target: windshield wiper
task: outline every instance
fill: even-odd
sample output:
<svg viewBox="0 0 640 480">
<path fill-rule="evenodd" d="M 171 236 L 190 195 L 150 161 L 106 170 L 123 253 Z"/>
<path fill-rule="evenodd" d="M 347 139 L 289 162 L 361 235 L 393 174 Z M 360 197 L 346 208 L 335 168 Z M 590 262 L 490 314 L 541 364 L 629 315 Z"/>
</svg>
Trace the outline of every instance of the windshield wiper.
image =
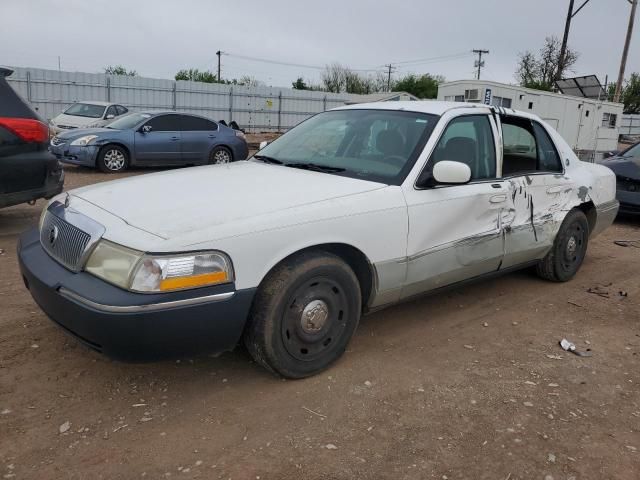
<svg viewBox="0 0 640 480">
<path fill-rule="evenodd" d="M 333 173 L 342 172 L 347 169 L 340 167 L 334 167 L 326 165 L 322 165 L 313 163 L 305 163 L 299 162 L 301 163 L 289 163 L 283 164 L 288 167 L 328 173 Z"/>
<path fill-rule="evenodd" d="M 263 155 L 255 155 L 252 157 L 258 160 L 266 163 L 273 164 L 281 165 L 284 163 L 283 162 L 275 158 Z"/>
</svg>

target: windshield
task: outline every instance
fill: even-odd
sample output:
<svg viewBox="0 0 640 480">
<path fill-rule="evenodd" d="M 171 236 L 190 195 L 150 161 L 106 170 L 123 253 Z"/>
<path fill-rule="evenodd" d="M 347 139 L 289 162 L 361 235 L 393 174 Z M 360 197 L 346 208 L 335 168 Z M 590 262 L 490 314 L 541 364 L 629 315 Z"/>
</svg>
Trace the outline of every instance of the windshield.
<svg viewBox="0 0 640 480">
<path fill-rule="evenodd" d="M 102 118 L 104 112 L 106 107 L 102 105 L 98 105 L 85 103 L 75 103 L 65 111 L 64 114 L 69 115 L 92 118 Z"/>
<path fill-rule="evenodd" d="M 143 121 L 151 117 L 150 114 L 135 113 L 126 115 L 119 118 L 106 125 L 106 128 L 116 129 L 121 130 L 130 129 L 134 127 Z"/>
<path fill-rule="evenodd" d="M 393 110 L 354 110 L 332 111 L 321 113 L 302 123 L 260 151 L 255 157 L 264 161 L 293 167 L 317 170 L 333 174 L 398 185 L 404 180 L 429 137 L 438 119 L 436 115 Z"/>
</svg>

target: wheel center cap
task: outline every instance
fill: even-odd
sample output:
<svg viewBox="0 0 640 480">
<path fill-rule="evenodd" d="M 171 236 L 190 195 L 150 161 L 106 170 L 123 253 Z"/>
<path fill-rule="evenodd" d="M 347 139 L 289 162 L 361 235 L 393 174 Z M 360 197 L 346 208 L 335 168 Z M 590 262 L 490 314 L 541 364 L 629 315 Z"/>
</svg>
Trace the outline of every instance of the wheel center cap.
<svg viewBox="0 0 640 480">
<path fill-rule="evenodd" d="M 574 254 L 576 250 L 577 244 L 575 237 L 571 237 L 568 242 L 566 247 L 568 255 L 572 255 Z"/>
<path fill-rule="evenodd" d="M 324 327 L 328 319 L 329 313 L 328 306 L 323 300 L 313 300 L 305 306 L 302 312 L 301 319 L 301 326 L 304 331 L 308 333 L 317 333 Z"/>
</svg>

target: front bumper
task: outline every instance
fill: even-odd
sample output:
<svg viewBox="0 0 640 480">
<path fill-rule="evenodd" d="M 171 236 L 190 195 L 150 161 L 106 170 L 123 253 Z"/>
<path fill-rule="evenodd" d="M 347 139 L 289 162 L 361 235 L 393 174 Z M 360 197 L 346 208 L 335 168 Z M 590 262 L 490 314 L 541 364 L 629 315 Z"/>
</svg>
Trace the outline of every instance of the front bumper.
<svg viewBox="0 0 640 480">
<path fill-rule="evenodd" d="M 636 215 L 640 215 L 640 191 L 635 192 L 622 190 L 618 189 L 616 195 L 616 196 L 620 203 L 620 208 L 619 212 L 623 214 Z"/>
<path fill-rule="evenodd" d="M 54 155 L 62 162 L 70 164 L 91 167 L 95 167 L 99 147 L 94 145 L 82 146 L 72 146 L 66 143 L 56 146 L 50 145 L 49 150 Z"/>
<path fill-rule="evenodd" d="M 19 263 L 25 284 L 41 309 L 56 323 L 91 348 L 116 359 L 132 361 L 144 361 L 203 352 L 218 353 L 233 349 L 241 337 L 256 289 L 234 291 L 233 285 L 210 287 L 195 290 L 160 294 L 139 294 L 126 291 L 111 285 L 85 272 L 74 273 L 64 268 L 49 256 L 41 246 L 37 229 L 32 229 L 21 236 L 18 246 Z"/>
</svg>

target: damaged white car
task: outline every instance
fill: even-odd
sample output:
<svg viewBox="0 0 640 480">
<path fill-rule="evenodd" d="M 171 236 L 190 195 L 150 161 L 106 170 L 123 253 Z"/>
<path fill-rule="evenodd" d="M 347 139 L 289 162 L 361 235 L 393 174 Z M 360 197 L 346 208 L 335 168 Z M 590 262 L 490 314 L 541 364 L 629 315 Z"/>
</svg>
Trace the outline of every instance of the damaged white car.
<svg viewBox="0 0 640 480">
<path fill-rule="evenodd" d="M 343 354 L 362 314 L 440 288 L 533 265 L 542 278 L 565 282 L 574 276 L 585 258 L 589 240 L 611 224 L 618 210 L 615 175 L 607 168 L 579 161 L 565 141 L 552 128 L 533 115 L 481 105 L 434 102 L 390 102 L 346 107 L 318 114 L 279 138 L 247 161 L 145 175 L 81 188 L 54 198 L 42 215 L 39 228 L 22 235 L 18 254 L 25 282 L 38 304 L 55 321 L 87 345 L 112 357 L 127 359 L 199 351 L 230 351 L 242 340 L 258 363 L 285 377 L 298 378 L 320 372 Z"/>
</svg>

